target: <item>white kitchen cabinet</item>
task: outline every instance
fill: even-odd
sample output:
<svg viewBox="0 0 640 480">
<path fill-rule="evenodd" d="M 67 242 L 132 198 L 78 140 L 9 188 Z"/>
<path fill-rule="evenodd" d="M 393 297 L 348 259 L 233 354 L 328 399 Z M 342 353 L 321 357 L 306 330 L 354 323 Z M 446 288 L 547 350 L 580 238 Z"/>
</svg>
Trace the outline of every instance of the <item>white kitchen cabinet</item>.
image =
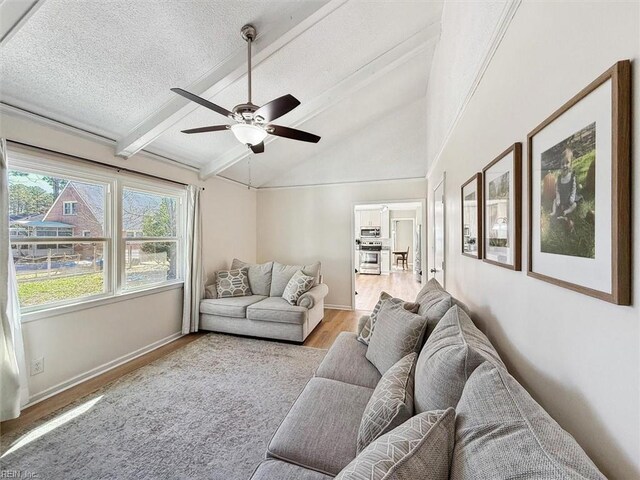
<svg viewBox="0 0 640 480">
<path fill-rule="evenodd" d="M 361 222 L 361 211 L 355 210 L 354 220 L 355 238 L 359 238 L 360 236 L 362 223 Z"/>
<path fill-rule="evenodd" d="M 380 217 L 381 228 L 380 233 L 381 238 L 386 238 L 384 239 L 390 238 L 390 223 L 389 210 L 388 210 L 381 212 Z"/>
<path fill-rule="evenodd" d="M 381 255 L 381 273 L 385 274 L 390 272 L 390 251 L 388 250 L 382 250 Z"/>
<path fill-rule="evenodd" d="M 360 210 L 360 223 L 361 227 L 381 227 L 381 216 L 379 210 Z"/>
</svg>

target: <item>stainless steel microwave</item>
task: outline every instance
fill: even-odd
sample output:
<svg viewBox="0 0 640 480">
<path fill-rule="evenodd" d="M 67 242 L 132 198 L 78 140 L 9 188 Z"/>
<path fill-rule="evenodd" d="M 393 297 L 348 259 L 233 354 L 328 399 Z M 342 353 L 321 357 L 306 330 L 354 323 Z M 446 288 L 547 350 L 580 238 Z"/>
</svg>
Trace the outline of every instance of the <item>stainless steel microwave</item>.
<svg viewBox="0 0 640 480">
<path fill-rule="evenodd" d="M 380 228 L 378 227 L 362 227 L 360 233 L 360 237 L 363 238 L 379 238 L 380 236 Z"/>
</svg>

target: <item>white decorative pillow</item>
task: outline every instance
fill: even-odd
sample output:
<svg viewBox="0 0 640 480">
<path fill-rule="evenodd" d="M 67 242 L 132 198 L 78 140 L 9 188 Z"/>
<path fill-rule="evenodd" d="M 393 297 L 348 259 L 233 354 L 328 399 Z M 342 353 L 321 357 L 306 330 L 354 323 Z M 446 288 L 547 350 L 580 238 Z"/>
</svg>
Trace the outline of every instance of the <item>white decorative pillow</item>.
<svg viewBox="0 0 640 480">
<path fill-rule="evenodd" d="M 412 416 L 413 411 L 414 370 L 418 354 L 414 352 L 404 357 L 400 360 L 384 374 L 375 389 L 364 411 L 359 429 L 357 441 L 357 452 L 359 453 L 372 442 L 382 435 L 402 424 Z"/>
<path fill-rule="evenodd" d="M 379 438 L 368 446 L 336 476 L 334 480 L 413 480 L 417 478 L 427 478 L 431 480 L 448 480 L 450 463 L 454 446 L 455 412 L 453 409 L 425 412 L 412 417 L 400 426 Z"/>
<path fill-rule="evenodd" d="M 248 267 L 230 270 L 218 271 L 216 275 L 216 288 L 218 298 L 225 298 L 252 295 L 248 279 Z"/>
<path fill-rule="evenodd" d="M 312 286 L 314 282 L 314 277 L 305 275 L 300 269 L 290 279 L 285 289 L 282 297 L 289 303 L 292 305 L 296 305 L 297 301 L 301 295 L 308 291 Z"/>
<path fill-rule="evenodd" d="M 404 300 L 394 297 L 386 292 L 382 291 L 380 295 L 379 300 L 374 307 L 374 308 L 368 319 L 364 324 L 358 335 L 357 340 L 366 345 L 369 345 L 375 326 L 378 314 L 382 305 L 383 301 L 388 300 L 394 303 L 402 304 L 405 309 L 413 313 L 417 313 L 420 306 L 418 303 L 405 302 Z"/>
</svg>

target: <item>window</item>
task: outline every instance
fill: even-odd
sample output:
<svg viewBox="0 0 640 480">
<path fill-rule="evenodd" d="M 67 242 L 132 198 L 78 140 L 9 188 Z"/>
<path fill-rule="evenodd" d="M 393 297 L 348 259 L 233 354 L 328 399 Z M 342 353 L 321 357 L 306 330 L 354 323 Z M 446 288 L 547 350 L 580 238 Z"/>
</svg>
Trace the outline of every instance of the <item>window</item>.
<svg viewBox="0 0 640 480">
<path fill-rule="evenodd" d="M 11 250 L 15 265 L 21 309 L 25 313 L 121 295 L 132 291 L 180 282 L 183 278 L 184 207 L 185 189 L 159 182 L 141 181 L 134 177 L 128 178 L 102 170 L 97 173 L 89 167 L 67 167 L 63 156 L 49 157 L 54 154 L 16 147 L 9 150 L 9 222 Z"/>
<path fill-rule="evenodd" d="M 63 215 L 77 215 L 77 202 L 75 201 L 64 201 L 63 204 Z"/>
<path fill-rule="evenodd" d="M 124 251 L 124 278 L 123 285 L 125 289 L 137 288 L 182 278 L 179 262 L 178 209 L 180 198 L 144 189 L 125 186 L 122 191 L 122 220 Z"/>
</svg>

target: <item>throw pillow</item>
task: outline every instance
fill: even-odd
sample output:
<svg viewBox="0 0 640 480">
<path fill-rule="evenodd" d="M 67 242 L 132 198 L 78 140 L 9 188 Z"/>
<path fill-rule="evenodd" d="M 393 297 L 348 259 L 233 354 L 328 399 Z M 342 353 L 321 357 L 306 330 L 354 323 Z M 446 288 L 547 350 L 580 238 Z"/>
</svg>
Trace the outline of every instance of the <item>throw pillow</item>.
<svg viewBox="0 0 640 480">
<path fill-rule="evenodd" d="M 252 295 L 248 280 L 247 267 L 246 268 L 229 270 L 218 271 L 216 277 L 216 287 L 218 298 L 223 298 L 245 296 Z"/>
<path fill-rule="evenodd" d="M 292 276 L 298 271 L 300 270 L 306 275 L 314 277 L 314 286 L 319 283 L 320 275 L 320 262 L 305 266 L 291 265 L 286 265 L 275 262 L 273 265 L 271 286 L 269 295 L 272 297 L 282 297 L 285 289 Z"/>
<path fill-rule="evenodd" d="M 239 269 L 244 267 L 248 267 L 248 271 L 249 285 L 251 290 L 254 295 L 260 295 L 269 296 L 271 287 L 272 277 L 273 262 L 269 262 L 261 264 L 251 264 L 234 258 L 231 265 L 231 269 Z"/>
<path fill-rule="evenodd" d="M 452 306 L 436 327 L 421 351 L 416 365 L 414 399 L 414 408 L 416 412 L 437 410 L 456 406 L 461 396 L 467 380 L 476 367 L 488 359 L 499 365 L 503 365 L 498 354 L 487 337 L 475 326 L 467 314 L 457 306 Z"/>
<path fill-rule="evenodd" d="M 312 286 L 314 282 L 314 277 L 306 275 L 299 270 L 292 277 L 288 283 L 283 294 L 283 298 L 291 305 L 296 305 L 300 296 L 309 290 Z"/>
<path fill-rule="evenodd" d="M 410 312 L 417 313 L 420 305 L 416 303 L 406 302 L 401 299 L 392 297 L 391 295 L 383 291 L 380 295 L 379 299 L 370 315 L 368 321 L 367 319 L 359 333 L 357 340 L 366 345 L 369 344 L 375 325 L 379 311 L 384 300 L 389 300 L 395 303 L 403 304 L 404 308 Z"/>
<path fill-rule="evenodd" d="M 378 383 L 364 411 L 359 429 L 357 441 L 357 452 L 359 453 L 374 440 L 408 420 L 413 415 L 413 389 L 414 377 L 413 372 L 417 358 L 417 353 L 411 353 L 400 360 L 384 374 Z"/>
<path fill-rule="evenodd" d="M 469 377 L 456 410 L 457 414 L 455 444 L 452 458 L 450 478 L 454 480 L 465 480 L 471 478 L 505 478 L 525 480 L 546 479 L 606 479 L 570 434 L 562 429 L 551 417 L 503 367 L 488 361 L 478 367 Z"/>
<path fill-rule="evenodd" d="M 383 374 L 397 362 L 405 356 L 419 350 L 426 326 L 426 318 L 408 311 L 400 304 L 385 300 L 382 304 L 366 354 L 366 358 Z"/>
<path fill-rule="evenodd" d="M 428 478 L 432 480 L 448 480 L 450 463 L 454 442 L 455 411 L 451 408 L 445 411 L 437 411 L 427 412 L 414 416 L 398 427 L 374 441 L 339 473 L 334 480 L 413 480 L 417 478 Z"/>
</svg>

